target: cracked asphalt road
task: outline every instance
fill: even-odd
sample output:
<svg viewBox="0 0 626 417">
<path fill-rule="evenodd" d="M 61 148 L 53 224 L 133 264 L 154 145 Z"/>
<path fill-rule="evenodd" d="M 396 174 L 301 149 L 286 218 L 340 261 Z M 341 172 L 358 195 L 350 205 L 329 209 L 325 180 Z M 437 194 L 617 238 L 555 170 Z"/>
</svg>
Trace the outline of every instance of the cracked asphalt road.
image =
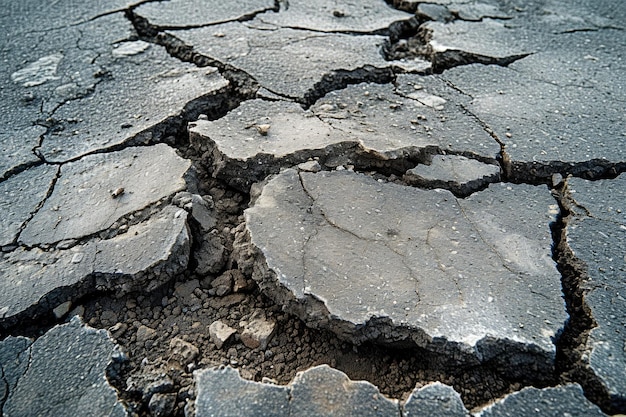
<svg viewBox="0 0 626 417">
<path fill-rule="evenodd" d="M 198 0 L 9 2 L 1 7 L 0 196 L 0 415 L 196 416 L 229 415 L 515 416 L 533 413 L 549 416 L 626 415 L 626 199 L 624 142 L 626 138 L 626 3 L 618 0 L 431 0 L 297 1 L 243 0 L 231 4 Z"/>
</svg>

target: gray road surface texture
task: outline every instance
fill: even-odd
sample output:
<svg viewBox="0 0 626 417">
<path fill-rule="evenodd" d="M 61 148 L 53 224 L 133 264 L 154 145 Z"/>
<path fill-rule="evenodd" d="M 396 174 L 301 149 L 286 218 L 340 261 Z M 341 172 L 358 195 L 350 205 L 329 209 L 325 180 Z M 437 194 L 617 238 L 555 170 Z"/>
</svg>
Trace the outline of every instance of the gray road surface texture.
<svg viewBox="0 0 626 417">
<path fill-rule="evenodd" d="M 0 415 L 7 416 L 398 416 L 598 416 L 626 414 L 626 2 L 619 0 L 307 0 L 243 0 L 232 3 L 192 0 L 28 1 L 3 3 L 0 12 L 0 149 Z"/>
</svg>

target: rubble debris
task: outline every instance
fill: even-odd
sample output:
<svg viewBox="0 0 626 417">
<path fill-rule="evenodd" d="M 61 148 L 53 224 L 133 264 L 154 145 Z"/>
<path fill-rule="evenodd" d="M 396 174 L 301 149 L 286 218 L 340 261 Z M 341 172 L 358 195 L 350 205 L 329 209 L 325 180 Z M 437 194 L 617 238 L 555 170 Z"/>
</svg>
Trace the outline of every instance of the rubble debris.
<svg viewBox="0 0 626 417">
<path fill-rule="evenodd" d="M 256 349 L 265 350 L 276 328 L 276 322 L 263 316 L 264 313 L 257 311 L 247 320 L 240 323 L 240 325 L 243 329 L 240 335 L 242 341 L 245 346 L 251 349 Z"/>
<path fill-rule="evenodd" d="M 211 340 L 215 344 L 218 349 L 221 349 L 223 346 L 237 331 L 220 320 L 217 320 L 209 325 L 209 333 Z"/>
</svg>

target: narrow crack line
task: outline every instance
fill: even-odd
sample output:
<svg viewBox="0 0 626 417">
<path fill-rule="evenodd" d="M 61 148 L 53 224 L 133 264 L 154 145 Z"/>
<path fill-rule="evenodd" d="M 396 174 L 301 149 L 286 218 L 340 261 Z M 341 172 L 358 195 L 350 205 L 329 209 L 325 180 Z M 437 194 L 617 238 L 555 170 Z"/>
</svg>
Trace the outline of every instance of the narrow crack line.
<svg viewBox="0 0 626 417">
<path fill-rule="evenodd" d="M 35 208 L 29 215 L 27 219 L 23 222 L 19 229 L 13 242 L 14 245 L 16 245 L 16 250 L 19 245 L 19 239 L 23 231 L 27 226 L 30 222 L 42 208 L 53 193 L 56 186 L 57 181 L 61 176 L 61 168 L 62 167 L 58 166 L 45 195 Z"/>
<path fill-rule="evenodd" d="M 239 22 L 241 23 L 253 20 L 259 15 L 271 12 L 278 12 L 276 4 L 274 7 L 266 8 L 248 13 L 235 18 L 221 20 L 221 21 L 210 22 L 201 24 L 189 25 L 163 25 L 151 24 L 151 26 L 159 32 L 168 30 L 169 31 L 181 31 L 216 26 L 229 23 Z"/>
<path fill-rule="evenodd" d="M 622 31 L 626 30 L 626 28 L 618 26 L 606 25 L 608 26 L 597 26 L 586 28 L 576 28 L 562 31 L 556 32 L 553 33 L 559 35 L 564 34 L 568 34 L 584 32 L 598 32 L 604 30 L 611 30 Z"/>
<path fill-rule="evenodd" d="M 316 29 L 307 27 L 287 25 L 278 25 L 271 22 L 264 21 L 263 18 L 259 19 L 262 23 L 274 26 L 280 29 L 288 29 L 300 31 L 303 31 L 321 34 L 332 34 L 352 36 L 390 36 L 390 29 L 388 28 L 369 31 L 341 30 L 330 30 Z M 398 21 L 398 23 L 402 21 Z"/>
<path fill-rule="evenodd" d="M 112 226 L 106 227 L 92 233 L 84 235 L 42 244 L 27 245 L 23 243 L 19 242 L 19 234 L 16 240 L 18 247 L 28 250 L 37 249 L 47 250 L 50 247 L 54 246 L 65 240 L 72 241 L 72 247 L 88 243 L 89 241 L 96 240 L 103 241 L 110 240 L 127 232 L 112 227 L 117 221 L 129 227 L 140 224 L 147 220 L 147 216 L 142 215 L 142 214 L 160 210 L 171 204 L 176 193 L 174 193 L 134 211 L 123 215 L 114 220 Z M 49 195 L 41 204 L 38 210 L 42 208 Z M 56 228 L 62 219 L 59 219 L 57 224 L 52 227 Z M 36 211 L 29 220 L 30 221 L 36 215 Z M 109 217 L 109 222 L 114 214 Z M 20 232 L 20 234 L 26 226 L 26 224 Z M 53 187 L 51 187 L 51 195 Z"/>
<path fill-rule="evenodd" d="M 493 138 L 500 147 L 499 153 L 496 159 L 500 166 L 503 176 L 503 180 L 505 181 L 511 178 L 513 173 L 513 163 L 509 155 L 506 151 L 506 143 L 500 139 L 494 130 L 477 115 L 470 110 L 463 104 L 459 103 L 458 105 L 461 110 L 477 122 L 481 126 L 483 130 Z"/>
<path fill-rule="evenodd" d="M 302 188 L 306 195 L 310 198 L 312 202 L 312 206 L 315 206 L 319 211 L 326 223 L 332 227 L 336 229 L 346 233 L 356 238 L 357 239 L 369 242 L 377 243 L 379 240 L 367 238 L 359 235 L 352 231 L 341 227 L 330 220 L 324 210 L 316 203 L 316 199 L 312 196 L 310 192 L 305 185 L 301 175 L 299 172 L 298 175 Z"/>
</svg>

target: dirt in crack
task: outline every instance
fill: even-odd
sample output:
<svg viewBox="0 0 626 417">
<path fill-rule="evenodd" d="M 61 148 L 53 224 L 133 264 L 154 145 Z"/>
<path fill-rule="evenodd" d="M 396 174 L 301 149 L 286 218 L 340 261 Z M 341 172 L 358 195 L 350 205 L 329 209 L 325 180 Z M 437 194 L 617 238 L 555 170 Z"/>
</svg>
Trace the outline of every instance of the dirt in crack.
<svg viewBox="0 0 626 417">
<path fill-rule="evenodd" d="M 244 378 L 257 381 L 269 378 L 281 384 L 288 384 L 298 372 L 319 364 L 328 364 L 346 373 L 352 380 L 368 380 L 389 397 L 403 399 L 415 388 L 433 381 L 440 381 L 454 387 L 461 395 L 466 405 L 470 408 L 484 404 L 507 393 L 520 389 L 521 385 L 507 381 L 488 368 L 452 369 L 446 366 L 447 358 L 413 348 L 397 349 L 374 345 L 355 346 L 339 339 L 330 332 L 308 328 L 298 319 L 286 313 L 259 292 L 255 284 L 237 270 L 230 270 L 218 277 L 183 276 L 176 282 L 151 294 L 131 295 L 120 298 L 104 296 L 85 303 L 85 319 L 91 326 L 108 329 L 128 355 L 129 361 L 119 375 L 112 381 L 132 410 L 141 415 L 150 415 L 150 396 L 156 392 L 176 394 L 175 415 L 184 415 L 185 406 L 194 399 L 192 371 L 196 369 L 227 365 L 238 368 Z M 262 317 L 275 324 L 274 333 L 265 349 L 247 347 L 241 339 L 242 330 L 253 316 Z M 235 329 L 236 333 L 219 348 L 210 336 L 209 327 L 217 321 Z M 194 352 L 181 361 L 177 352 L 181 345 Z"/>
</svg>

